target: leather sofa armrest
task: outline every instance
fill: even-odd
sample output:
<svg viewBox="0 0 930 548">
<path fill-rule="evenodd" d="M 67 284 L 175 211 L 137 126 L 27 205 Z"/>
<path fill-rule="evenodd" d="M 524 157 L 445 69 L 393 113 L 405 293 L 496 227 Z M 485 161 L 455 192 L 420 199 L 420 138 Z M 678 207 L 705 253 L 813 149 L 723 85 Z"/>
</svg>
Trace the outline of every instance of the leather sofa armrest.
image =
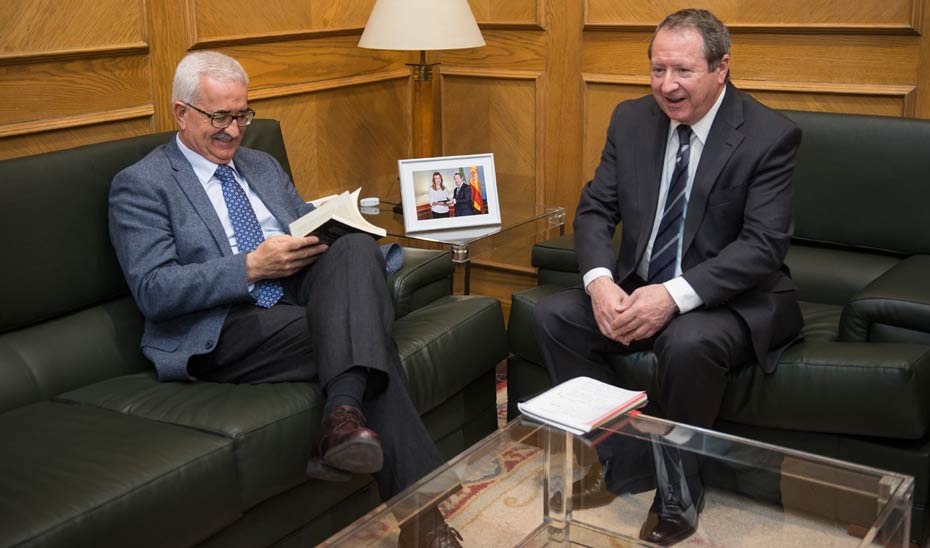
<svg viewBox="0 0 930 548">
<path fill-rule="evenodd" d="M 930 343 L 930 286 L 927 282 L 930 277 L 930 255 L 914 255 L 900 262 L 874 280 L 853 296 L 850 302 L 844 307 L 840 323 L 840 340 L 848 341 L 911 342 L 925 344 Z"/>
<path fill-rule="evenodd" d="M 535 244 L 532 250 L 532 265 L 538 268 L 538 285 L 554 285 L 560 287 L 567 287 L 582 284 L 582 275 L 579 271 L 574 244 L 574 234 L 570 234 Z M 621 231 L 618 227 L 613 238 L 613 246 L 615 251 L 619 251 Z"/>
<path fill-rule="evenodd" d="M 387 281 L 393 300 L 395 311 L 395 318 L 402 318 L 412 311 L 447 295 L 451 295 L 454 266 L 449 252 L 443 251 L 409 248 L 404 248 L 404 263 L 401 269 L 387 277 Z"/>
</svg>

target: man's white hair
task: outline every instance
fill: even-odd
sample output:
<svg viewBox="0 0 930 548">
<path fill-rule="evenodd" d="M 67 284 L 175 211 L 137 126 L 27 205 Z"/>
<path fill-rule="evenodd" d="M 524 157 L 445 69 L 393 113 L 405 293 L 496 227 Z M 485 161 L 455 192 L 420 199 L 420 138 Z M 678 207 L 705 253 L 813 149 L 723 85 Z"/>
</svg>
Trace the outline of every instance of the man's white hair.
<svg viewBox="0 0 930 548">
<path fill-rule="evenodd" d="M 219 81 L 241 83 L 248 87 L 248 77 L 240 63 L 230 56 L 214 51 L 197 51 L 186 55 L 177 66 L 173 82 L 172 97 L 172 102 L 179 101 L 194 104 L 199 98 L 201 80 L 205 75 Z"/>
</svg>

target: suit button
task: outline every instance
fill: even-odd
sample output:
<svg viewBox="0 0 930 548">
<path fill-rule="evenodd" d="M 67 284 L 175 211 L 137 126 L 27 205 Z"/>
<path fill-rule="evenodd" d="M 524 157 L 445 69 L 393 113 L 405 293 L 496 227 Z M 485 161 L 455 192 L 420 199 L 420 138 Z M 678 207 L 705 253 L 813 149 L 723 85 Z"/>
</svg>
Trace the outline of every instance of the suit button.
<svg viewBox="0 0 930 548">
<path fill-rule="evenodd" d="M 208 350 L 212 348 L 214 344 L 215 343 L 211 340 L 210 340 L 206 342 L 205 341 L 204 348 Z"/>
</svg>

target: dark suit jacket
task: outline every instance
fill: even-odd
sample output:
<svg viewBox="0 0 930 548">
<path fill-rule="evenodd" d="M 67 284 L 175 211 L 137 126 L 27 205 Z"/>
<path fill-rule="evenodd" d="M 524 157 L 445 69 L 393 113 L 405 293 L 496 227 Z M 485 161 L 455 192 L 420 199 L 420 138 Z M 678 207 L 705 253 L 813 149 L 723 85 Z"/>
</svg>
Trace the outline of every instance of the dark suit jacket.
<svg viewBox="0 0 930 548">
<path fill-rule="evenodd" d="M 142 160 L 117 174 L 110 189 L 109 227 L 111 239 L 130 289 L 146 320 L 142 343 L 143 353 L 155 364 L 160 380 L 187 379 L 187 362 L 191 355 L 213 351 L 231 304 L 252 302 L 247 283 L 245 254 L 233 254 L 221 222 L 190 164 L 172 139 L 168 144 L 158 147 Z M 263 152 L 240 147 L 234 158 L 236 168 L 284 227 L 312 208 L 301 199 L 288 176 L 273 157 Z"/>
<path fill-rule="evenodd" d="M 472 199 L 472 192 L 470 184 L 466 182 L 459 187 L 456 187 L 453 191 L 453 196 L 455 200 L 455 204 L 454 208 L 456 217 L 461 216 L 473 215 L 477 211 L 475 211 Z"/>
<path fill-rule="evenodd" d="M 791 180 L 802 131 L 791 121 L 747 96 L 728 83 L 726 94 L 709 133 L 695 176 L 688 204 L 682 246 L 682 275 L 704 301 L 704 307 L 729 306 L 744 319 L 751 333 L 755 355 L 767 373 L 775 369 L 779 350 L 796 337 L 803 323 L 797 302 L 796 288 L 783 264 L 793 229 L 791 210 Z M 656 214 L 660 182 L 670 122 L 651 96 L 619 104 L 613 112 L 601 160 L 593 179 L 584 187 L 574 223 L 575 243 L 582 274 L 595 267 L 609 267 L 619 283 L 634 273 L 644 254 Z M 615 256 L 610 241 L 616 226 L 622 221 L 621 252 Z"/>
</svg>

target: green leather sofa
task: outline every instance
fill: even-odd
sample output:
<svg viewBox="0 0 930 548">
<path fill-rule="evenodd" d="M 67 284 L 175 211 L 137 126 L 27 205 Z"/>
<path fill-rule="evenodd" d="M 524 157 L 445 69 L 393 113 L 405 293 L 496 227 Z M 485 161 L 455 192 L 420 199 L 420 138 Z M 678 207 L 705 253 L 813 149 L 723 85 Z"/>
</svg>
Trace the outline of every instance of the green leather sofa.
<svg viewBox="0 0 930 548">
<path fill-rule="evenodd" d="M 785 113 L 804 130 L 794 181 L 795 235 L 786 261 L 798 286 L 805 323 L 803 340 L 786 350 L 774 374 L 766 376 L 758 366 L 732 370 L 716 430 L 915 476 L 912 536 L 919 543 L 928 532 L 928 483 L 930 479 L 930 216 L 930 121 L 790 111 Z M 540 298 L 580 281 L 571 235 L 534 246 L 531 259 L 538 268 L 538 286 L 514 295 L 508 328 L 511 355 L 508 361 L 509 416 L 517 414 L 515 402 L 550 385 L 532 328 L 532 308 Z M 621 383 L 629 388 L 649 389 L 656 359 L 651 352 L 622 355 L 611 362 Z"/>
<path fill-rule="evenodd" d="M 318 383 L 247 385 L 157 382 L 151 365 L 140 353 L 142 320 L 128 292 L 107 234 L 107 195 L 112 176 L 173 136 L 173 132 L 139 137 L 0 162 L 0 230 L 2 306 L 0 310 L 0 547 L 206 547 L 313 546 L 379 503 L 375 486 L 368 475 L 345 483 L 309 482 L 304 476 L 305 463 L 318 438 L 322 400 Z M 451 295 L 453 267 L 448 252 L 407 249 L 404 268 L 388 279 L 396 309 L 395 336 L 413 400 L 445 458 L 449 458 L 496 429 L 495 366 L 508 355 L 500 303 L 488 297 Z M 272 153 L 290 171 L 279 125 L 272 120 L 256 120 L 246 134 L 244 145 Z"/>
</svg>

